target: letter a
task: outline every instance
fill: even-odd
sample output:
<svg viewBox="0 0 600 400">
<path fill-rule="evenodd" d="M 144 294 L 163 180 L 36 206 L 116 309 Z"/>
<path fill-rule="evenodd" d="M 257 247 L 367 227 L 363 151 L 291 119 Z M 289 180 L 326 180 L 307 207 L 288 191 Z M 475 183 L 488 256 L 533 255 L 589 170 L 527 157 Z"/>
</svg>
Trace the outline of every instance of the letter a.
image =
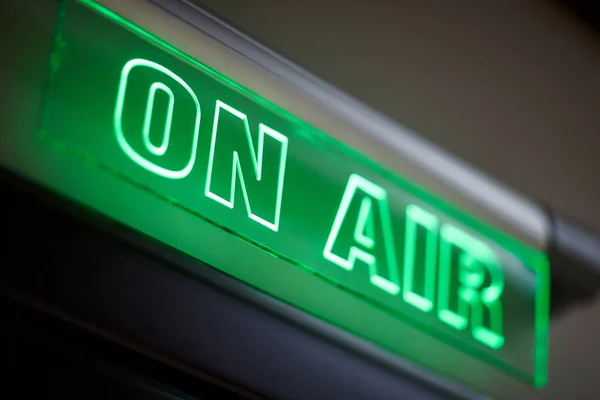
<svg viewBox="0 0 600 400">
<path fill-rule="evenodd" d="M 352 174 L 349 179 L 323 252 L 325 258 L 335 264 L 347 270 L 352 270 L 358 260 L 368 265 L 371 283 L 391 294 L 399 294 L 399 286 L 396 259 L 392 234 L 390 213 L 386 190 L 356 174 Z"/>
</svg>

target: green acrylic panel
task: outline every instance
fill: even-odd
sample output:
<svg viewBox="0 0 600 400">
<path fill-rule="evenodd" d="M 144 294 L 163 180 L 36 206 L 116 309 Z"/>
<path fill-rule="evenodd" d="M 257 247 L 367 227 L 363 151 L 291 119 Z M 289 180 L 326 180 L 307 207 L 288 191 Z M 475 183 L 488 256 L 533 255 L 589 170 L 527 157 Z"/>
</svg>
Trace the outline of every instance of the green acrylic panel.
<svg viewBox="0 0 600 400">
<path fill-rule="evenodd" d="M 180 51 L 91 1 L 66 1 L 61 13 L 38 139 L 68 157 L 78 153 L 82 161 L 145 191 L 194 218 L 202 219 L 286 262 L 286 268 L 300 269 L 418 329 L 495 368 L 542 386 L 546 380 L 548 313 L 547 257 L 513 238 L 485 224 L 388 171 L 283 110 Z M 167 220 L 140 199 L 136 211 L 150 222 L 185 236 L 187 231 L 184 222 Z M 376 343 L 401 355 L 402 334 L 397 335 L 397 343 Z M 301 309 L 310 308 L 279 293 L 278 297 Z M 262 267 L 248 260 L 247 267 L 260 276 Z M 226 273 L 232 273 L 229 265 L 212 265 Z M 257 288 L 274 294 L 268 283 Z M 306 294 L 318 298 L 320 293 Z"/>
</svg>

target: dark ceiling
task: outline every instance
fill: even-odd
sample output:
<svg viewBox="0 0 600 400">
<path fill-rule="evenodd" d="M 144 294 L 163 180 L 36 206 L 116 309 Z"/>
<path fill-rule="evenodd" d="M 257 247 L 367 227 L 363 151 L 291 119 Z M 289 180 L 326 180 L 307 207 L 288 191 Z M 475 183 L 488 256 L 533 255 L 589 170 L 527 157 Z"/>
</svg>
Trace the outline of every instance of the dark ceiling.
<svg viewBox="0 0 600 400">
<path fill-rule="evenodd" d="M 553 0 L 567 11 L 586 24 L 596 32 L 596 34 L 600 35 L 600 7 L 597 1 L 589 0 Z"/>
</svg>

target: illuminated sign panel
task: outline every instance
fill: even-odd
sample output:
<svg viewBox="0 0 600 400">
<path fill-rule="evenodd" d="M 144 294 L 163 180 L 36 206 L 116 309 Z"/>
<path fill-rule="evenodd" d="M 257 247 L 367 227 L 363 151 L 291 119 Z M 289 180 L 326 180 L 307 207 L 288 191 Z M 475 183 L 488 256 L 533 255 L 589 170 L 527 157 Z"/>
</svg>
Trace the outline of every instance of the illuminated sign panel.
<svg viewBox="0 0 600 400">
<path fill-rule="evenodd" d="M 88 2 L 68 2 L 58 30 L 40 132 L 42 140 L 148 192 L 159 199 L 186 210 L 190 217 L 203 219 L 287 262 L 287 268 L 300 268 L 402 320 L 417 326 L 421 331 L 505 371 L 542 385 L 545 380 L 548 300 L 547 264 L 544 255 L 476 220 L 382 168 L 310 126 L 193 59 L 130 24 L 108 10 Z M 185 236 L 186 225 L 149 212 L 144 217 Z M 247 268 L 262 271 L 249 260 Z M 227 265 L 212 265 L 227 273 Z M 147 212 L 142 203 L 137 212 Z M 405 340 L 399 331 L 397 341 Z"/>
</svg>

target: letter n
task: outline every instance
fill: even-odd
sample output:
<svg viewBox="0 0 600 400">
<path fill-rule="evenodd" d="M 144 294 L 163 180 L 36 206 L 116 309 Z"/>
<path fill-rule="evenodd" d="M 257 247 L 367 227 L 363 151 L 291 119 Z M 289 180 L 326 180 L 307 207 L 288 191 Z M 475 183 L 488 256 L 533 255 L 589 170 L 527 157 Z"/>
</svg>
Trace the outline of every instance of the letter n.
<svg viewBox="0 0 600 400">
<path fill-rule="evenodd" d="M 231 209 L 234 208 L 235 193 L 238 177 L 248 217 L 273 231 L 278 231 L 280 218 L 288 144 L 288 137 L 261 123 L 258 127 L 258 145 L 255 150 L 247 115 L 218 100 L 216 105 L 205 188 L 205 195 Z"/>
</svg>

